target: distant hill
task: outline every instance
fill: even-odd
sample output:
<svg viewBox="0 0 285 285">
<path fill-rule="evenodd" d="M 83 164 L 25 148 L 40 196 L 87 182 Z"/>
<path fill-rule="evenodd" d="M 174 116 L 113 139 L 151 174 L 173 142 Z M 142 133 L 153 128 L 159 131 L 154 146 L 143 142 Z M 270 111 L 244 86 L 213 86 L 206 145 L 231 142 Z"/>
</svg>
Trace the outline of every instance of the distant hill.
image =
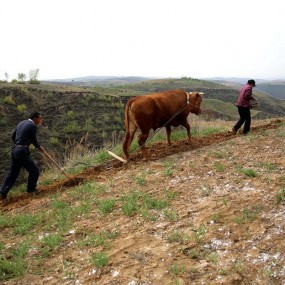
<svg viewBox="0 0 285 285">
<path fill-rule="evenodd" d="M 259 79 L 255 79 L 257 85 L 254 90 L 258 90 L 267 94 L 270 96 L 280 99 L 284 100 L 285 98 L 285 80 L 271 80 Z M 228 87 L 236 88 L 240 88 L 242 85 L 246 83 L 248 79 L 246 78 L 232 78 L 218 77 L 214 77 L 216 78 L 211 78 L 205 79 L 215 83 L 222 84 Z"/>
<path fill-rule="evenodd" d="M 127 84 L 145 81 L 150 80 L 155 78 L 148 77 L 128 76 L 129 77 L 109 76 L 85 76 L 87 77 L 82 77 L 63 79 L 57 79 L 46 81 L 43 82 L 48 83 L 59 83 L 67 85 L 80 86 L 99 86 L 97 85 L 103 86 L 118 85 Z"/>
<path fill-rule="evenodd" d="M 256 89 L 268 94 L 269 95 L 279 99 L 285 100 L 285 81 L 281 82 L 277 81 L 270 81 L 272 82 L 265 83 L 261 83 L 257 85 Z"/>
<path fill-rule="evenodd" d="M 150 93 L 173 89 L 183 89 L 187 91 L 200 91 L 205 93 L 203 104 L 203 115 L 207 114 L 211 118 L 218 118 L 234 120 L 237 118 L 237 112 L 235 105 L 239 92 L 240 85 L 235 84 L 235 86 L 209 81 L 190 78 L 173 79 L 160 79 L 141 82 L 123 86 L 117 89 L 123 94 L 132 90 L 137 93 L 141 92 Z M 258 109 L 253 110 L 253 119 L 256 115 L 260 119 L 283 116 L 285 115 L 285 102 L 254 89 L 254 95 L 259 101 L 260 105 Z"/>
<path fill-rule="evenodd" d="M 111 87 L 116 86 L 127 85 L 137 83 L 141 83 L 149 81 L 155 82 L 160 80 L 165 81 L 169 81 L 173 82 L 180 79 L 176 78 L 154 78 L 150 77 L 128 76 L 123 77 L 117 76 L 86 76 L 84 77 L 71 78 L 63 79 L 56 79 L 47 81 L 43 81 L 43 83 L 50 84 L 61 84 L 75 86 L 90 86 L 88 87 L 100 86 Z M 255 89 L 265 93 L 273 97 L 280 99 L 285 99 L 285 80 L 275 80 L 259 79 L 255 79 L 257 85 Z M 211 78 L 198 79 L 197 80 L 216 83 L 234 89 L 238 89 L 247 82 L 248 78 L 226 77 L 215 77 Z"/>
<path fill-rule="evenodd" d="M 247 78 L 229 77 L 215 77 L 211 78 L 204 78 L 204 80 L 211 81 L 219 83 L 224 83 L 228 82 L 237 83 L 241 85 L 245 84 L 248 80 L 248 79 L 252 79 L 251 78 Z M 270 82 L 270 80 L 264 79 L 258 79 L 252 78 L 253 79 L 255 80 L 256 84 L 265 83 Z"/>
</svg>

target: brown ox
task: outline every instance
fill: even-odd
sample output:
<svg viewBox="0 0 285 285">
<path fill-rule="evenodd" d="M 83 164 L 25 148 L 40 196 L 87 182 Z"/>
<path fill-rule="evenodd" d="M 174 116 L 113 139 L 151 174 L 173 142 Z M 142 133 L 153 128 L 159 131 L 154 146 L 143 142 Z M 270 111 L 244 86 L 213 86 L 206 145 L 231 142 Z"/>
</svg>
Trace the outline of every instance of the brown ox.
<svg viewBox="0 0 285 285">
<path fill-rule="evenodd" d="M 141 132 L 138 141 L 140 147 L 145 158 L 148 156 L 145 147 L 145 143 L 151 129 L 155 130 L 162 127 L 166 127 L 167 139 L 167 144 L 171 146 L 170 138 L 171 130 L 171 126 L 177 127 L 177 126 L 181 125 L 185 127 L 187 131 L 187 144 L 190 140 L 190 126 L 187 120 L 189 113 L 194 113 L 198 115 L 202 113 L 200 107 L 202 100 L 200 92 L 192 92 L 188 93 L 182 90 L 173 90 L 133 98 L 128 101 L 125 108 L 125 122 L 126 134 L 123 143 L 123 150 L 128 160 L 129 158 L 129 149 L 134 137 L 135 132 L 139 128 Z"/>
</svg>

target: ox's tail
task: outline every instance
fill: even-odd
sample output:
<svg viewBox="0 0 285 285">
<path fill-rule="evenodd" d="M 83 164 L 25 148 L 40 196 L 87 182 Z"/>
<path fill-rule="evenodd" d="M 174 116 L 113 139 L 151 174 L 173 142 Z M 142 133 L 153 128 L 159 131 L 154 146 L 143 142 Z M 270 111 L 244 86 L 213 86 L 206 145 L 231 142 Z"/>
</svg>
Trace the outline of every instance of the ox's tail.
<svg viewBox="0 0 285 285">
<path fill-rule="evenodd" d="M 129 100 L 126 105 L 125 110 L 125 127 L 126 133 L 129 133 L 129 111 L 132 103 L 131 100 Z"/>
<path fill-rule="evenodd" d="M 126 105 L 125 110 L 125 129 L 126 133 L 123 142 L 123 150 L 127 159 L 129 158 L 129 150 L 131 142 L 130 126 L 129 119 L 129 113 L 131 105 L 133 100 L 129 100 Z"/>
</svg>

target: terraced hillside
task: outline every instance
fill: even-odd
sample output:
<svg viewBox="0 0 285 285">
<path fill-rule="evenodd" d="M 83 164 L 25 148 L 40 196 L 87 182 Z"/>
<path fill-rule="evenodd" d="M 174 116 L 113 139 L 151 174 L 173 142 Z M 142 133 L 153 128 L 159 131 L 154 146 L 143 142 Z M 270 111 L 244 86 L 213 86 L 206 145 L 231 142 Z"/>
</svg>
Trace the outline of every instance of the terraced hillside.
<svg viewBox="0 0 285 285">
<path fill-rule="evenodd" d="M 114 145 L 120 143 L 124 134 L 124 106 L 129 97 L 172 89 L 183 89 L 187 91 L 197 90 L 205 93 L 202 106 L 203 112 L 202 116 L 208 120 L 215 118 L 235 120 L 238 116 L 234 105 L 239 91 L 215 83 L 189 78 L 176 79 L 153 80 L 132 84 L 106 87 L 106 86 L 89 87 L 67 86 L 58 84 L 41 84 L 37 85 L 21 84 L 0 84 L 0 119 L 1 145 L 0 152 L 1 162 L 0 175 L 1 181 L 9 163 L 9 150 L 11 146 L 10 136 L 13 129 L 18 122 L 26 118 L 33 110 L 40 110 L 44 118 L 43 124 L 40 128 L 38 136 L 40 141 L 57 160 L 62 161 L 68 154 L 69 149 L 79 142 L 88 147 L 91 151 L 100 148 L 104 145 Z M 260 101 L 260 108 L 253 111 L 253 117 L 260 119 L 285 116 L 285 102 L 257 92 L 256 96 Z M 39 164 L 44 168 L 40 154 L 34 153 Z"/>
</svg>

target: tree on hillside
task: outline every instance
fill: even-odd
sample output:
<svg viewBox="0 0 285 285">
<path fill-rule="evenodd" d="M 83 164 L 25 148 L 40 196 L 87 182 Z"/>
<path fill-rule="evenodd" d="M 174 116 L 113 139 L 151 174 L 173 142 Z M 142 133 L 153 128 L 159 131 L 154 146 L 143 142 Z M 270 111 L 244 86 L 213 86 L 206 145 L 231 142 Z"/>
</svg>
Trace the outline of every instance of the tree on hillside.
<svg viewBox="0 0 285 285">
<path fill-rule="evenodd" d="M 9 75 L 6 71 L 5 74 L 4 74 L 7 81 L 8 83 Z"/>
<path fill-rule="evenodd" d="M 38 79 L 39 75 L 39 69 L 32 69 L 34 70 L 30 70 L 29 73 L 29 83 L 34 84 L 38 84 L 40 83 Z"/>
<path fill-rule="evenodd" d="M 26 74 L 22 73 L 18 73 L 18 79 L 21 83 L 25 83 L 24 82 L 26 78 Z"/>
</svg>

